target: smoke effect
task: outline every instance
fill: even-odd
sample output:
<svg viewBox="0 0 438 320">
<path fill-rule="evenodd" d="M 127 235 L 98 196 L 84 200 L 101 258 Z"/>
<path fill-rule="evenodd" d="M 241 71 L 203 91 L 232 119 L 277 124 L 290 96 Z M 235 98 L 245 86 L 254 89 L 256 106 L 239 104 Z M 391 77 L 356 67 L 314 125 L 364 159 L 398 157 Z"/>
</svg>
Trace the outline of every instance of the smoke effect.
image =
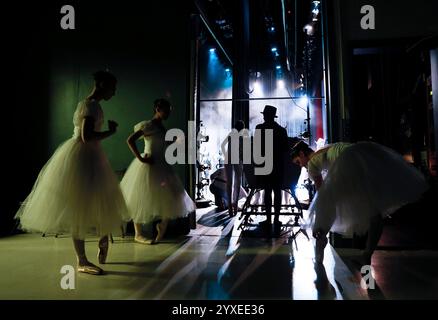
<svg viewBox="0 0 438 320">
<path fill-rule="evenodd" d="M 286 128 L 289 137 L 295 137 L 306 130 L 305 120 L 306 116 L 306 103 L 303 98 L 293 100 L 292 98 L 290 99 L 277 99 L 255 100 L 250 101 L 249 106 L 249 128 L 252 134 L 257 124 L 265 122 L 261 113 L 266 105 L 271 105 L 277 108 L 277 116 L 276 121 L 282 126 Z M 284 80 L 278 80 L 276 88 L 267 94 L 265 93 L 261 84 L 259 81 L 253 84 L 253 89 L 250 98 L 264 98 L 269 97 L 271 98 L 280 97 L 284 98 L 289 96 L 289 92 L 280 81 Z"/>
</svg>

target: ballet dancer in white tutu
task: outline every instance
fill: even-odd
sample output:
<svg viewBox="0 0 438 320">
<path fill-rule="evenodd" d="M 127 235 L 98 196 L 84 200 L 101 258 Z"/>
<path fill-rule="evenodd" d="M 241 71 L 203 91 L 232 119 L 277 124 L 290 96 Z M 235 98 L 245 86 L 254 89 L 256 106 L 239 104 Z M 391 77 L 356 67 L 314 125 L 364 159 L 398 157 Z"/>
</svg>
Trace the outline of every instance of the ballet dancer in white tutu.
<svg viewBox="0 0 438 320">
<path fill-rule="evenodd" d="M 305 142 L 300 141 L 292 149 L 293 162 L 307 168 L 309 176 L 315 183 L 317 193 L 310 207 L 310 219 L 314 237 L 316 238 L 315 259 L 317 263 L 322 263 L 324 249 L 327 243 L 327 233 L 331 231 L 343 234 L 352 234 L 363 235 L 368 232 L 367 244 L 363 254 L 363 265 L 371 265 L 371 258 L 380 238 L 383 228 L 383 218 L 404 205 L 418 200 L 429 187 L 421 173 L 414 167 L 409 164 L 396 152 L 384 146 L 372 142 L 344 143 L 334 143 L 315 152 Z"/>
<path fill-rule="evenodd" d="M 165 157 L 165 151 L 168 144 L 165 140 L 166 130 L 162 122 L 169 118 L 172 109 L 170 103 L 164 99 L 159 99 L 154 102 L 154 115 L 151 120 L 138 123 L 134 128 L 134 133 L 129 136 L 127 140 L 128 145 L 135 157 L 128 169 L 121 182 L 121 187 L 127 203 L 130 215 L 134 223 L 135 231 L 135 241 L 142 244 L 156 244 L 162 239 L 166 231 L 169 220 L 182 217 L 195 210 L 195 205 L 185 190 L 181 182 L 173 170 L 172 166 L 167 163 Z M 142 234 L 142 224 L 158 221 L 162 221 L 156 225 L 157 236 L 149 242 Z M 144 141 L 144 153 L 140 154 L 135 142 L 142 137 Z"/>
<path fill-rule="evenodd" d="M 16 215 L 20 220 L 21 229 L 29 231 L 37 231 L 47 233 L 71 233 L 78 261 L 77 271 L 96 275 L 103 274 L 103 270 L 89 261 L 86 256 L 84 242 L 85 237 L 91 234 L 100 236 L 98 259 L 99 263 L 105 263 L 108 251 L 108 234 L 120 232 L 122 220 L 128 218 L 126 204 L 117 179 L 101 146 L 100 141 L 109 137 L 116 132 L 117 122 L 108 120 L 108 131 L 100 131 L 105 119 L 99 101 L 108 100 L 114 96 L 116 88 L 116 79 L 110 72 L 100 71 L 94 74 L 94 87 L 90 95 L 84 100 L 79 103 L 73 117 L 74 131 L 73 137 L 63 143 L 58 148 L 40 172 L 31 192 L 23 203 Z"/>
</svg>

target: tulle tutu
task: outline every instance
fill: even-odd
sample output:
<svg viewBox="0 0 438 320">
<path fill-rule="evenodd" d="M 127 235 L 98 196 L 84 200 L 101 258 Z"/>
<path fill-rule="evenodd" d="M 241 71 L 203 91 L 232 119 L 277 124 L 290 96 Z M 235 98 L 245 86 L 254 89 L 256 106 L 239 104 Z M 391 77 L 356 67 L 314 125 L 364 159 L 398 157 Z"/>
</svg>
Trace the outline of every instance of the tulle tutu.
<svg viewBox="0 0 438 320">
<path fill-rule="evenodd" d="M 17 213 L 16 218 L 20 219 L 21 229 L 28 231 L 36 231 L 50 233 L 71 233 L 76 239 L 82 239 L 91 234 L 101 236 L 109 234 L 117 234 L 121 233 L 122 220 L 128 220 L 127 207 L 117 179 L 99 142 L 93 142 L 83 143 L 80 138 L 71 138 L 62 144 L 56 151 L 41 171 L 35 183 L 31 192 Z"/>
<path fill-rule="evenodd" d="M 394 151 L 384 146 L 371 142 L 359 142 L 344 150 L 329 169 L 322 186 L 316 195 L 310 208 L 310 223 L 315 231 L 319 228 L 343 234 L 354 234 L 363 235 L 368 231 L 370 217 L 380 214 L 384 217 L 391 214 L 403 205 L 417 201 L 429 187 L 420 171 L 406 162 L 401 156 Z"/>
<path fill-rule="evenodd" d="M 131 218 L 136 223 L 147 223 L 159 219 L 173 219 L 185 216 L 196 208 L 194 203 L 185 190 L 180 180 L 174 172 L 172 167 L 163 161 L 158 161 L 151 165 L 143 163 L 135 158 L 130 165 L 121 182 L 121 188 L 126 200 Z M 155 159 L 159 160 L 159 156 Z"/>
</svg>

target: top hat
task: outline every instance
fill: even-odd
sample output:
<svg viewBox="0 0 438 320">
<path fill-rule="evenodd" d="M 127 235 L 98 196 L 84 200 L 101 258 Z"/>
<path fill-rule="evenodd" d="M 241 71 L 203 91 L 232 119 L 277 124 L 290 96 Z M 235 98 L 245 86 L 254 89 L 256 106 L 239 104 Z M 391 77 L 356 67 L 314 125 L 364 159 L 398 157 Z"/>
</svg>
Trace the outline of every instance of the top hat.
<svg viewBox="0 0 438 320">
<path fill-rule="evenodd" d="M 274 116 L 272 117 L 277 118 L 276 114 L 277 108 L 273 106 L 269 105 L 265 105 L 265 107 L 263 111 L 264 112 L 260 112 L 263 114 L 269 116 Z"/>
</svg>

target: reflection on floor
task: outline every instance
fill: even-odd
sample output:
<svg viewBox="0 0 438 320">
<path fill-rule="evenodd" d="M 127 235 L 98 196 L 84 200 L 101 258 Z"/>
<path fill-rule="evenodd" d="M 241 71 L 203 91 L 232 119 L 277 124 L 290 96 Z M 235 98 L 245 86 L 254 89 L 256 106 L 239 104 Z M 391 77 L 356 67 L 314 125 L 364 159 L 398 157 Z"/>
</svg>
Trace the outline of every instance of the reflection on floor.
<svg viewBox="0 0 438 320">
<path fill-rule="evenodd" d="M 65 290 L 60 287 L 61 278 L 65 275 L 60 272 L 63 265 L 74 265 L 75 261 L 70 236 L 48 237 L 44 238 L 37 234 L 26 234 L 0 239 L 0 299 L 311 299 L 368 299 L 368 294 L 361 289 L 359 281 L 330 246 L 326 248 L 324 266 L 315 267 L 313 261 L 313 242 L 301 234 L 296 237 L 296 243 L 290 239 L 290 232 L 284 231 L 279 238 L 265 239 L 257 229 L 241 232 L 237 227 L 241 221 L 237 218 L 229 219 L 226 213 L 203 211 L 198 212 L 198 227 L 187 236 L 177 239 L 170 239 L 159 245 L 150 246 L 133 243 L 132 237 L 114 239 L 115 243 L 111 247 L 108 262 L 104 267 L 106 276 L 94 276 L 77 273 L 74 290 Z M 86 245 L 90 260 L 96 263 L 97 239 L 89 239 Z M 382 267 L 378 261 L 376 268 L 376 279 L 379 284 L 392 280 L 379 277 Z"/>
</svg>

